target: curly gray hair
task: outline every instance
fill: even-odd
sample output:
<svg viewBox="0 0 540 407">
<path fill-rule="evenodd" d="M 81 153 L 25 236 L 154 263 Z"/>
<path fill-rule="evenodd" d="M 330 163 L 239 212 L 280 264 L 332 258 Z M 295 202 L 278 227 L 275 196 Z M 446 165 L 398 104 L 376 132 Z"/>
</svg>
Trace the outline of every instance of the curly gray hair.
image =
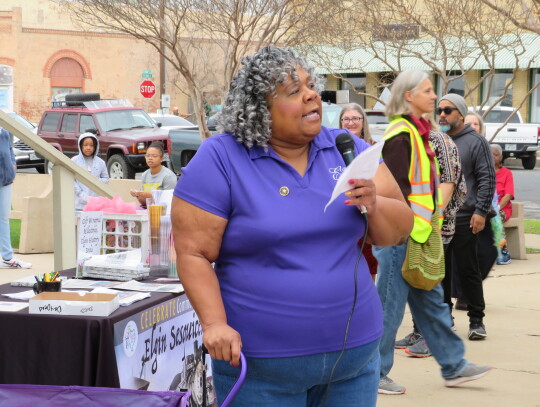
<svg viewBox="0 0 540 407">
<path fill-rule="evenodd" d="M 289 76 L 294 80 L 299 80 L 295 69 L 302 68 L 313 78 L 315 91 L 320 93 L 324 85 L 322 79 L 314 73 L 314 67 L 309 64 L 305 58 L 299 56 L 291 49 L 278 47 L 271 45 L 261 49 L 254 54 L 243 59 L 241 67 L 232 81 L 218 121 L 217 128 L 219 132 L 224 132 L 233 134 L 239 142 L 250 148 L 257 145 L 267 149 L 268 141 L 271 137 L 271 119 L 268 100 L 270 96 L 276 96 L 276 87 L 285 82 Z"/>
</svg>

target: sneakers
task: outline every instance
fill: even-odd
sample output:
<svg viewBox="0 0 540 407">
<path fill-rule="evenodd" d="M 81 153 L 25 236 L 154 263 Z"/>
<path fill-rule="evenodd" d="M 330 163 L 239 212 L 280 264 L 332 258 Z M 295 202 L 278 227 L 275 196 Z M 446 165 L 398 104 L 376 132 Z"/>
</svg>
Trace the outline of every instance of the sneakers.
<svg viewBox="0 0 540 407">
<path fill-rule="evenodd" d="M 409 334 L 404 338 L 395 342 L 394 348 L 397 349 L 404 349 L 415 344 L 416 342 L 422 338 L 422 336 L 417 332 L 413 331 L 413 332 Z"/>
<path fill-rule="evenodd" d="M 0 268 L 9 269 L 15 269 L 20 268 L 27 269 L 32 267 L 32 263 L 22 261 L 17 259 L 13 257 L 11 260 L 4 260 L 3 257 L 0 263 Z"/>
<path fill-rule="evenodd" d="M 507 265 L 511 263 L 511 258 L 510 254 L 507 249 L 503 249 L 501 252 L 501 256 L 497 258 L 496 264 L 499 265 Z"/>
<path fill-rule="evenodd" d="M 405 352 L 409 355 L 414 357 L 423 358 L 432 356 L 432 354 L 429 349 L 423 337 L 421 337 L 415 344 L 410 346 L 405 349 Z"/>
<path fill-rule="evenodd" d="M 492 367 L 488 366 L 482 366 L 474 364 L 469 362 L 463 371 L 457 375 L 453 377 L 445 378 L 445 387 L 454 387 L 466 382 L 479 379 L 483 377 L 488 374 Z"/>
<path fill-rule="evenodd" d="M 397 395 L 404 394 L 406 390 L 405 387 L 399 385 L 387 376 L 385 376 L 380 378 L 378 390 L 378 394 Z"/>
<path fill-rule="evenodd" d="M 455 301 L 454 308 L 457 310 L 461 310 L 466 311 L 468 310 L 468 306 L 465 300 L 461 298 L 457 298 L 456 303 Z"/>
<path fill-rule="evenodd" d="M 471 340 L 481 340 L 486 339 L 487 335 L 484 324 L 482 322 L 476 321 L 472 321 L 469 326 L 468 339 Z"/>
</svg>

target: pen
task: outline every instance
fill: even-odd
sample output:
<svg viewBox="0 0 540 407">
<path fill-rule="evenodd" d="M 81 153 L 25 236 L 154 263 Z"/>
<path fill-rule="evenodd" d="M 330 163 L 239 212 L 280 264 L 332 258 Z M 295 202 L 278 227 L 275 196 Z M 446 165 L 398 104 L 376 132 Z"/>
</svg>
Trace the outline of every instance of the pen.
<svg viewBox="0 0 540 407">
<path fill-rule="evenodd" d="M 40 280 L 39 280 L 37 275 L 34 276 L 34 277 L 37 283 L 38 282 L 39 284 Z"/>
</svg>

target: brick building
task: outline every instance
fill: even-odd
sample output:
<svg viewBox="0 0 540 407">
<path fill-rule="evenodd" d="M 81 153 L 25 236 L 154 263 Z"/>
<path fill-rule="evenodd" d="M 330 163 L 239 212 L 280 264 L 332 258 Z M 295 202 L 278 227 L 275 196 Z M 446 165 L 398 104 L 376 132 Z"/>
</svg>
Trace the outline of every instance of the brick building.
<svg viewBox="0 0 540 407">
<path fill-rule="evenodd" d="M 135 106 L 146 108 L 148 102 L 148 112 L 155 112 L 159 107 L 159 99 L 157 94 L 151 99 L 144 99 L 139 91 L 143 71 L 150 70 L 157 87 L 159 80 L 159 54 L 145 43 L 127 35 L 81 31 L 72 25 L 68 17 L 62 14 L 53 0 L 25 0 L 21 7 L 21 2 L 16 0 L 1 0 L 0 5 L 0 108 L 15 111 L 35 122 L 40 119 L 42 111 L 50 105 L 52 96 L 61 93 L 98 92 L 102 98 L 128 98 Z M 171 106 L 179 106 L 181 112 L 187 112 L 188 101 L 186 96 L 178 92 L 171 95 Z M 166 85 L 166 89 L 173 89 L 172 85 Z"/>
</svg>

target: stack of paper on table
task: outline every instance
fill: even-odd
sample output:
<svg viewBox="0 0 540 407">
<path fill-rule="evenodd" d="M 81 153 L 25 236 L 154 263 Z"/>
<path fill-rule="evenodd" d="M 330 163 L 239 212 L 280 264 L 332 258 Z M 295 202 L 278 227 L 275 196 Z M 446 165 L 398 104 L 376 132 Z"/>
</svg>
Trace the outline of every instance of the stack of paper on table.
<svg viewBox="0 0 540 407">
<path fill-rule="evenodd" d="M 140 282 L 133 280 L 126 282 L 100 281 L 79 279 L 78 279 L 70 279 L 62 282 L 62 289 L 92 289 L 101 287 L 104 288 L 113 288 L 117 290 L 139 291 L 144 292 L 161 292 L 182 293 L 184 290 L 182 284 L 169 284 L 147 283 Z"/>
<path fill-rule="evenodd" d="M 136 249 L 123 252 L 100 255 L 96 255 L 85 261 L 82 268 L 84 277 L 123 281 L 136 280 L 140 280 L 149 276 L 150 270 L 141 260 L 141 249 Z"/>
</svg>

